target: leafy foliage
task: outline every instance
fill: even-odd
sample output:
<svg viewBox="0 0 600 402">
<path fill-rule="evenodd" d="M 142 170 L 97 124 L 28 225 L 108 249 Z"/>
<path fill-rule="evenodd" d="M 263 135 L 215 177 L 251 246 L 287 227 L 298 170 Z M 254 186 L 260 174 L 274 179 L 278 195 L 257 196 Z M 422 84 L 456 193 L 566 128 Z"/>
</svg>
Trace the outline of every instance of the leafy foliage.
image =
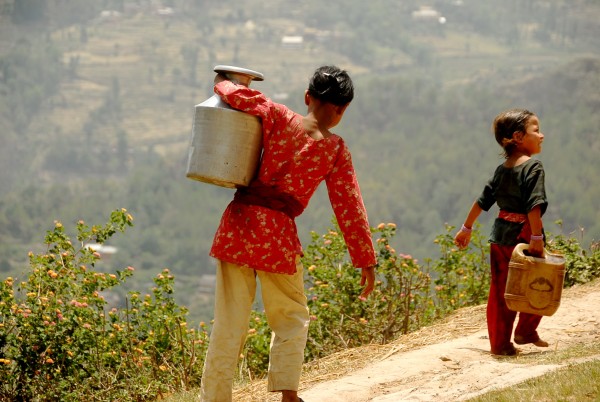
<svg viewBox="0 0 600 402">
<path fill-rule="evenodd" d="M 596 278 L 600 277 L 600 243 L 597 242 L 592 244 L 589 251 L 582 247 L 578 240 L 571 236 L 568 237 L 562 234 L 557 234 L 548 243 L 547 248 L 565 256 L 565 286 L 569 287 L 578 284 L 586 283 Z M 560 225 L 561 221 L 556 223 Z"/>
<path fill-rule="evenodd" d="M 437 236 L 434 243 L 438 244 L 440 251 L 440 258 L 433 262 L 433 269 L 439 276 L 434 282 L 437 297 L 440 302 L 437 307 L 440 316 L 459 308 L 481 304 L 486 301 L 490 282 L 490 276 L 488 259 L 489 251 L 489 245 L 486 238 L 482 236 L 479 223 L 476 223 L 469 247 L 464 250 L 458 250 L 454 243 L 454 226 L 446 225 L 446 233 Z"/>
<path fill-rule="evenodd" d="M 105 298 L 113 288 L 122 285 L 133 272 L 133 267 L 107 274 L 93 269 L 101 256 L 86 244 L 93 242 L 102 244 L 117 232 L 122 232 L 131 225 L 133 218 L 124 210 L 112 212 L 109 222 L 104 226 L 87 226 L 82 220 L 77 223 L 77 242 L 73 243 L 60 222 L 46 235 L 47 252 L 42 254 L 30 253 L 31 271 L 26 281 L 15 284 L 11 276 L 0 284 L 0 400 L 74 401 L 87 400 L 103 401 L 114 400 L 153 400 L 159 395 L 184 387 L 197 386 L 200 377 L 201 361 L 207 342 L 207 333 L 202 327 L 198 330 L 187 328 L 186 316 L 187 310 L 178 306 L 172 298 L 174 278 L 167 269 L 156 277 L 152 294 L 141 296 L 139 292 L 131 292 L 126 307 L 108 309 L 108 303 Z"/>
</svg>

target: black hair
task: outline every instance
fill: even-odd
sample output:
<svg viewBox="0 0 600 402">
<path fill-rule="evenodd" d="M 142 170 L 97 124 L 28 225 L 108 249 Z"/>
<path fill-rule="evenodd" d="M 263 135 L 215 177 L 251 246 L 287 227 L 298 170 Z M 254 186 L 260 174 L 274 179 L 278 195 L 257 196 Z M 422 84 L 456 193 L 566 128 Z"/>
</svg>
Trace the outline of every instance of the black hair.
<svg viewBox="0 0 600 402">
<path fill-rule="evenodd" d="M 322 66 L 317 69 L 310 80 L 308 88 L 308 93 L 313 97 L 321 101 L 331 103 L 338 106 L 343 106 L 351 102 L 354 96 L 354 88 L 353 83 L 347 72 L 335 66 Z"/>
<path fill-rule="evenodd" d="M 511 109 L 498 114 L 494 120 L 492 127 L 496 140 L 500 146 L 504 149 L 504 156 L 507 158 L 513 153 L 517 145 L 512 137 L 515 132 L 520 132 L 525 133 L 529 119 L 536 114 L 526 109 Z"/>
</svg>

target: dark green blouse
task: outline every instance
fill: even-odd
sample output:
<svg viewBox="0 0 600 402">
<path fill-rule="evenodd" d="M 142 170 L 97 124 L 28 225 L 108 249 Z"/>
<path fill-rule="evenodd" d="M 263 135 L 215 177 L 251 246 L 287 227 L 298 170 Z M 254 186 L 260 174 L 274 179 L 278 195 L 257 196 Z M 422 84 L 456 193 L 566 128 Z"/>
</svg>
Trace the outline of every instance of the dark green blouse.
<svg viewBox="0 0 600 402">
<path fill-rule="evenodd" d="M 478 205 L 486 212 L 496 203 L 501 210 L 515 213 L 526 214 L 536 206 L 540 206 L 542 215 L 546 211 L 548 203 L 546 196 L 544 181 L 544 171 L 541 161 L 534 159 L 530 159 L 524 163 L 508 169 L 502 165 L 498 166 L 493 176 L 489 181 L 477 201 Z M 524 224 L 511 222 L 496 218 L 492 228 L 490 242 L 505 245 L 516 245 L 518 236 Z"/>
</svg>

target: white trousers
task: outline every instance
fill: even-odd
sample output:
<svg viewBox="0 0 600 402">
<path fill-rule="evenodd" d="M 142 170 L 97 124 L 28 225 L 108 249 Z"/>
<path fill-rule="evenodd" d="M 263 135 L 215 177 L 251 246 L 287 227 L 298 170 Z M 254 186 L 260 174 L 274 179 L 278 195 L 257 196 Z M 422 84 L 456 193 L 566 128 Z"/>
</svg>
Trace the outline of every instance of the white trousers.
<svg viewBox="0 0 600 402">
<path fill-rule="evenodd" d="M 215 297 L 215 316 L 203 372 L 201 391 L 201 402 L 231 402 L 234 377 L 247 334 L 251 308 L 255 298 L 258 277 L 267 320 L 272 332 L 268 373 L 268 391 L 298 390 L 308 332 L 309 316 L 306 297 L 304 293 L 303 268 L 299 256 L 296 263 L 297 272 L 293 275 L 277 274 L 259 271 L 222 261 L 218 261 Z"/>
</svg>

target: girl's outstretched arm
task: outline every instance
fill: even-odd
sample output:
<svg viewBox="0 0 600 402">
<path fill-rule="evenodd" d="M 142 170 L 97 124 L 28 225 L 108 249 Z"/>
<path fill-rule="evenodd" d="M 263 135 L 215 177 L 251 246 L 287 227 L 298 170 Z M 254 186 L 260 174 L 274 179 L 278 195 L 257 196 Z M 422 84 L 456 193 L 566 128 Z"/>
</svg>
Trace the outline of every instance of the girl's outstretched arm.
<svg viewBox="0 0 600 402">
<path fill-rule="evenodd" d="M 472 227 L 475 222 L 483 210 L 475 200 L 472 206 L 463 225 L 456 234 L 454 239 L 454 243 L 461 249 L 463 249 L 467 247 L 470 241 Z"/>
</svg>

